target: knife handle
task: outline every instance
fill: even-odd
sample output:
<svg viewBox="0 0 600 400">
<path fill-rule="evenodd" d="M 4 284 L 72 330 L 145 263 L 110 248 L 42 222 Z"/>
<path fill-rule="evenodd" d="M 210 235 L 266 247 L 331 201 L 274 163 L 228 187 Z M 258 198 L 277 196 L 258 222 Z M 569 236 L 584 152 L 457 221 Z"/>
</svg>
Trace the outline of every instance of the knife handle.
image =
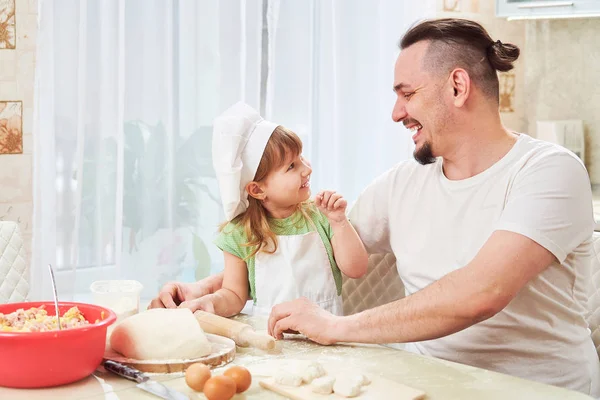
<svg viewBox="0 0 600 400">
<path fill-rule="evenodd" d="M 106 360 L 103 364 L 104 368 L 109 371 L 129 380 L 133 381 L 137 383 L 142 383 L 147 381 L 150 377 L 145 376 L 142 372 L 138 370 L 112 360 Z"/>
</svg>

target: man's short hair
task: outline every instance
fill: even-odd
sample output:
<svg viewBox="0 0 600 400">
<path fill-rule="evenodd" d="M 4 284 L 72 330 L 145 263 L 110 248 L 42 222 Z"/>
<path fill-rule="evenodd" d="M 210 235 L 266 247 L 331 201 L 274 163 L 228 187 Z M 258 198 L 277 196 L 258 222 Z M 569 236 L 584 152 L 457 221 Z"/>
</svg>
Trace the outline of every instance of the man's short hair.
<svg viewBox="0 0 600 400">
<path fill-rule="evenodd" d="M 456 68 L 461 68 L 467 71 L 471 79 L 482 92 L 491 98 L 498 100 L 499 96 L 499 83 L 496 71 L 508 71 L 512 69 L 514 61 L 519 57 L 520 51 L 518 47 L 512 44 L 493 40 L 483 26 L 476 22 L 463 19 L 446 18 L 423 21 L 414 26 L 406 32 L 399 44 L 400 49 L 404 49 L 418 42 L 429 41 L 430 45 L 424 58 L 424 68 L 439 73 L 449 73 Z"/>
</svg>

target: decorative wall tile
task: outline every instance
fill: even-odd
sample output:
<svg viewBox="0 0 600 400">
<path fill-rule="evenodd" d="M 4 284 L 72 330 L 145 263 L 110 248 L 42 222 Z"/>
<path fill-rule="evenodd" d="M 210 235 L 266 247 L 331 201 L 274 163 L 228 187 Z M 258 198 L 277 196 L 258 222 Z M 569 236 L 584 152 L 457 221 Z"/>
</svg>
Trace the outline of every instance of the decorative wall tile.
<svg viewBox="0 0 600 400">
<path fill-rule="evenodd" d="M 443 0 L 443 11 L 448 12 L 460 12 L 461 10 L 461 0 Z"/>
<path fill-rule="evenodd" d="M 470 15 L 456 16 L 459 17 L 470 18 L 473 16 L 469 14 L 476 14 L 480 12 L 480 7 L 479 0 L 438 0 L 437 9 L 442 11 L 444 13 L 465 13 Z M 441 1 L 441 8 L 439 1 Z"/>
<path fill-rule="evenodd" d="M 23 136 L 23 153 L 21 154 L 27 154 L 31 155 L 33 152 L 33 135 L 31 134 L 24 133 Z"/>
<path fill-rule="evenodd" d="M 15 0 L 0 0 L 0 49 L 15 49 L 16 45 L 15 9 Z"/>
<path fill-rule="evenodd" d="M 0 154 L 21 154 L 23 150 L 22 113 L 22 101 L 0 101 Z"/>
<path fill-rule="evenodd" d="M 515 96 L 516 76 L 514 72 L 501 72 L 498 74 L 499 78 L 499 89 L 500 93 L 499 98 L 499 108 L 500 112 L 506 113 L 510 113 L 514 112 L 514 100 Z"/>
<path fill-rule="evenodd" d="M 22 116 L 23 120 L 23 135 L 31 135 L 33 132 L 33 120 L 34 112 L 32 104 L 30 102 L 29 104 L 25 103 L 26 104 L 23 104 Z"/>
</svg>

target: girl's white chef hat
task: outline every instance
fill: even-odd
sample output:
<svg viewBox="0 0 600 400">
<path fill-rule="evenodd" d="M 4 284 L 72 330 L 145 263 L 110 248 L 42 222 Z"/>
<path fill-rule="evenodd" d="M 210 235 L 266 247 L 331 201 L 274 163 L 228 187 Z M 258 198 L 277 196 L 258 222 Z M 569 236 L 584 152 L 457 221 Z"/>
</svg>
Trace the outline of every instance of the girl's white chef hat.
<svg viewBox="0 0 600 400">
<path fill-rule="evenodd" d="M 263 119 L 256 110 L 242 102 L 237 102 L 214 120 L 213 128 L 212 159 L 219 185 L 225 216 L 229 222 L 248 208 L 248 195 L 245 189 L 246 185 L 253 180 L 267 143 L 273 132 L 278 125 Z"/>
</svg>

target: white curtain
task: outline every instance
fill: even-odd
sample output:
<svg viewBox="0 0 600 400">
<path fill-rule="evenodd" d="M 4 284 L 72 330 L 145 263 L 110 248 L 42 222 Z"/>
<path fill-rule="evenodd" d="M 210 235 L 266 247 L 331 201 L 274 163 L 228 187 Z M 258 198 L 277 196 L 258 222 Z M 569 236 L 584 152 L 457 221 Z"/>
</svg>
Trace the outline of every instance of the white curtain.
<svg viewBox="0 0 600 400">
<path fill-rule="evenodd" d="M 297 131 L 305 142 L 305 153 L 313 163 L 313 189 L 331 188 L 342 192 L 351 202 L 376 175 L 410 155 L 412 148 L 408 134 L 391 121 L 393 66 L 401 33 L 416 20 L 434 15 L 434 1 L 364 0 L 293 1 L 263 0 L 106 0 L 41 0 L 36 82 L 36 108 L 34 126 L 34 236 L 32 270 L 32 298 L 51 297 L 46 264 L 55 266 L 61 299 L 89 300 L 89 284 L 98 279 L 137 279 L 144 285 L 143 297 L 149 299 L 169 280 L 192 281 L 222 269 L 222 254 L 211 242 L 223 216 L 211 160 L 211 120 L 231 104 L 241 99 L 262 111 L 266 117 Z"/>
<path fill-rule="evenodd" d="M 418 2 L 407 0 L 370 0 L 280 1 L 269 2 L 273 10 L 269 25 L 271 79 L 269 81 L 267 115 L 274 120 L 286 125 L 302 135 L 314 168 L 311 184 L 315 189 L 329 188 L 337 190 L 352 202 L 371 180 L 398 162 L 411 156 L 414 147 L 408 133 L 390 118 L 395 97 L 392 90 L 393 68 L 398 52 L 398 43 L 403 33 L 417 20 L 434 17 L 436 1 L 426 0 Z"/>
</svg>

